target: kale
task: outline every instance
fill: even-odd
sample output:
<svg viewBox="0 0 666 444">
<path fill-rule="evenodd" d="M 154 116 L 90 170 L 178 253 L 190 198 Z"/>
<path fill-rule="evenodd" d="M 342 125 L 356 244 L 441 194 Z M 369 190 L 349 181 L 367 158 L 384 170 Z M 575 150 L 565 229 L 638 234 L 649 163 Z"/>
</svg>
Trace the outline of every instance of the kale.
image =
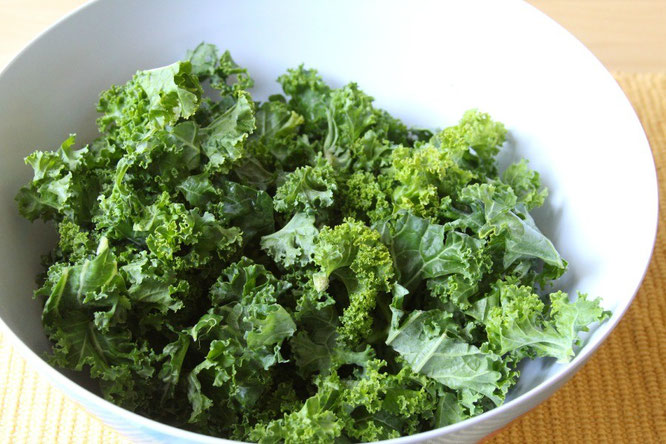
<svg viewBox="0 0 666 444">
<path fill-rule="evenodd" d="M 102 93 L 99 102 L 99 138 L 79 149 L 73 134 L 55 151 L 36 151 L 25 159 L 34 171 L 33 180 L 18 192 L 17 201 L 22 216 L 54 222 L 61 237 L 36 295 L 43 304 L 43 326 L 53 345 L 51 364 L 85 372 L 98 380 L 103 396 L 120 406 L 170 424 L 214 436 L 267 443 L 372 441 L 416 433 L 460 421 L 501 404 L 518 377 L 517 365 L 522 359 L 547 356 L 568 362 L 580 344 L 579 333 L 609 314 L 584 294 L 572 300 L 559 290 L 546 296 L 543 289 L 566 270 L 567 264 L 528 213 L 545 202 L 547 192 L 523 159 L 500 174 L 494 160 L 505 140 L 506 128 L 482 112 L 468 110 L 458 124 L 435 133 L 411 129 L 381 109 L 354 82 L 338 89 L 328 87 L 314 69 L 296 68 L 277 79 L 285 92 L 259 104 L 251 98 L 252 77 L 228 55 L 202 43 L 181 62 L 137 74 L 128 82 Z M 203 84 L 217 92 L 215 97 L 205 97 Z"/>
</svg>

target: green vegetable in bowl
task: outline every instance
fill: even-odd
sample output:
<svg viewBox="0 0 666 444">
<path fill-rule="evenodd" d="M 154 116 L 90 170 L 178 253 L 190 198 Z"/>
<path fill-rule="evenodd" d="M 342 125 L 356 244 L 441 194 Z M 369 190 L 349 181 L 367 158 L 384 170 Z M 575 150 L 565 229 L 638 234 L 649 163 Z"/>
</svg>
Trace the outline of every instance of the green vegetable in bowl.
<svg viewBox="0 0 666 444">
<path fill-rule="evenodd" d="M 27 219 L 53 221 L 61 234 L 58 245 L 45 259 L 47 270 L 35 295 L 44 303 L 43 324 L 53 346 L 52 365 L 88 372 L 99 381 L 102 396 L 121 406 L 160 421 L 215 436 L 263 442 L 326 442 L 371 441 L 411 434 L 454 423 L 500 405 L 518 377 L 517 365 L 522 359 L 546 356 L 565 362 L 572 358 L 580 333 L 609 314 L 582 293 L 572 301 L 562 292 L 547 293 L 549 286 L 568 266 L 531 218 L 528 211 L 543 204 L 547 193 L 525 161 L 509 166 L 500 176 L 494 160 L 507 135 L 503 125 L 476 111 L 468 111 L 456 125 L 435 133 L 411 129 L 379 108 L 353 83 L 333 90 L 313 70 L 297 67 L 278 78 L 284 93 L 259 104 L 247 92 L 253 83 L 246 71 L 211 45 L 201 44 L 182 62 L 137 74 L 126 84 L 103 92 L 98 105 L 100 138 L 77 150 L 72 135 L 55 151 L 36 151 L 25 159 L 34 170 L 34 179 L 16 196 L 20 211 Z M 218 91 L 215 99 L 203 96 L 203 83 Z"/>
</svg>

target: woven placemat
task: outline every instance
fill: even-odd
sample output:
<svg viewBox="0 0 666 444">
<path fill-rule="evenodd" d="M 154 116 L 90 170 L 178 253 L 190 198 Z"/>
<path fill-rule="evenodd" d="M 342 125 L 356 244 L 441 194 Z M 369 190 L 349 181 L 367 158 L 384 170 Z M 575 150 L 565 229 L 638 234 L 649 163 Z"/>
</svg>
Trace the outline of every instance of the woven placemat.
<svg viewBox="0 0 666 444">
<path fill-rule="evenodd" d="M 651 142 L 660 181 L 660 228 L 653 259 L 644 282 L 633 304 L 617 328 L 580 372 L 550 399 L 487 440 L 485 444 L 548 442 L 579 443 L 602 442 L 666 442 L 666 234 L 663 224 L 666 210 L 666 74 L 616 74 L 617 79 L 636 109 Z M 0 335 L 0 443 L 78 442 L 85 443 L 127 443 L 124 439 L 38 376 Z M 627 155 L 631 155 L 631 147 L 627 147 Z"/>
</svg>

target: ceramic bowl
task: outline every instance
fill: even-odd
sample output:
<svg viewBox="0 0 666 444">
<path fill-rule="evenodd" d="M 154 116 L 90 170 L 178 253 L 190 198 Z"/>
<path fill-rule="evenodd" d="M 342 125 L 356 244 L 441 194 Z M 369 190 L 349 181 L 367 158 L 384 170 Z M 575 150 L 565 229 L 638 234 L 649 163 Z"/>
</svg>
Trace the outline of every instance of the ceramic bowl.
<svg viewBox="0 0 666 444">
<path fill-rule="evenodd" d="M 501 155 L 503 162 L 526 156 L 551 191 L 547 205 L 535 213 L 535 220 L 571 265 L 560 286 L 567 291 L 579 290 L 601 298 L 614 315 L 585 338 L 584 346 L 570 363 L 562 365 L 544 359 L 525 363 L 519 382 L 503 406 L 463 422 L 391 442 L 473 442 L 498 429 L 547 398 L 583 365 L 621 319 L 638 288 L 650 259 L 657 223 L 657 189 L 655 169 L 648 142 L 632 107 L 612 77 L 581 43 L 536 9 L 520 1 L 427 2 L 423 1 L 260 1 L 98 0 L 85 5 L 43 33 L 13 60 L 0 75 L 0 264 L 0 315 L 7 340 L 54 385 L 122 433 L 138 441 L 219 443 L 225 441 L 173 428 L 123 410 L 100 398 L 84 377 L 51 368 L 41 357 L 50 348 L 40 324 L 40 303 L 31 298 L 40 256 L 54 244 L 54 228 L 20 218 L 13 197 L 32 174 L 22 159 L 34 149 L 55 148 L 71 132 L 79 133 L 79 141 L 91 141 L 95 135 L 95 106 L 99 92 L 115 83 L 124 83 L 136 70 L 161 66 L 182 58 L 186 51 L 204 40 L 230 50 L 237 62 L 249 68 L 257 83 L 253 96 L 261 100 L 278 89 L 274 79 L 287 68 L 303 63 L 316 68 L 336 87 L 353 80 L 376 99 L 376 103 L 409 124 L 438 128 L 455 122 L 466 108 L 479 108 L 506 124 L 511 136 Z"/>
</svg>

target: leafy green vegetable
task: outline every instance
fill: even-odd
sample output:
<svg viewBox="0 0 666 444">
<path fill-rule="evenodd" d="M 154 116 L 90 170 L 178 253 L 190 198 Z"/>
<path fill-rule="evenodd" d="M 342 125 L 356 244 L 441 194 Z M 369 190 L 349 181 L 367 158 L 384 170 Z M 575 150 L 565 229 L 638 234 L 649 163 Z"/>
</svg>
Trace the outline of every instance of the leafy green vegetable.
<svg viewBox="0 0 666 444">
<path fill-rule="evenodd" d="M 454 274 L 460 275 L 470 282 L 477 282 L 482 279 L 484 270 L 488 265 L 484 256 L 484 241 L 457 231 L 449 231 L 447 234 L 444 226 L 431 223 L 409 213 L 404 213 L 395 220 L 394 226 L 389 228 L 388 223 L 378 227 L 382 234 L 384 243 L 389 246 L 395 267 L 399 274 L 398 278 L 401 284 L 409 289 L 416 288 L 424 278 L 434 278 Z"/>
<path fill-rule="evenodd" d="M 295 264 L 304 266 L 313 261 L 314 249 L 314 241 L 318 233 L 318 231 L 314 224 L 314 216 L 307 215 L 303 213 L 296 213 L 288 223 L 283 228 L 276 232 L 262 237 L 261 242 L 261 246 L 273 260 L 287 268 Z"/>
<path fill-rule="evenodd" d="M 578 331 L 586 331 L 588 325 L 596 320 L 604 318 L 605 314 L 594 301 L 588 301 L 586 295 L 580 294 L 575 302 L 569 302 L 567 295 L 561 292 L 551 293 L 549 297 L 550 303 L 549 311 L 536 293 L 529 287 L 499 282 L 488 298 L 496 298 L 498 304 L 489 313 L 486 326 L 490 345 L 501 354 L 511 353 L 518 358 L 540 356 L 552 356 L 565 363 L 574 355 L 573 345 L 579 344 Z"/>
<path fill-rule="evenodd" d="M 207 170 L 217 172 L 228 172 L 232 165 L 242 157 L 243 153 L 242 149 L 243 143 L 250 133 L 254 130 L 255 122 L 252 104 L 247 93 L 243 93 L 237 100 L 235 104 L 214 120 L 207 126 L 201 129 L 202 136 L 201 148 L 208 158 Z"/>
<path fill-rule="evenodd" d="M 328 288 L 331 275 L 335 275 L 345 286 L 349 303 L 341 315 L 339 332 L 342 339 L 350 343 L 355 343 L 363 337 L 367 337 L 371 334 L 372 318 L 371 314 L 376 305 L 379 293 L 388 291 L 394 274 L 390 255 L 386 247 L 381 243 L 379 233 L 352 219 L 347 219 L 333 229 L 325 226 L 320 232 L 314 254 L 314 261 L 319 266 L 321 271 L 314 274 L 312 278 L 315 289 L 320 292 Z"/>
<path fill-rule="evenodd" d="M 273 95 L 264 104 L 253 101 L 248 90 L 254 83 L 246 70 L 212 45 L 200 44 L 181 62 L 137 74 L 123 86 L 113 86 L 99 97 L 99 138 L 79 149 L 72 134 L 54 151 L 36 151 L 25 159 L 35 176 L 16 196 L 20 213 L 28 219 L 53 221 L 61 237 L 35 294 L 43 304 L 43 326 L 53 345 L 52 364 L 90 373 L 107 399 L 136 412 L 184 428 L 216 436 L 269 443 L 373 441 L 407 435 L 458 422 L 501 404 L 518 376 L 517 366 L 522 359 L 547 356 L 566 363 L 581 344 L 580 333 L 608 316 L 597 300 L 544 291 L 568 266 L 551 241 L 539 230 L 528 211 L 543 204 L 548 193 L 524 160 L 499 173 L 494 160 L 506 137 L 504 125 L 475 110 L 466 112 L 458 124 L 438 132 L 410 129 L 381 109 L 354 82 L 337 89 L 329 87 L 314 70 L 299 67 L 278 78 L 285 95 Z"/>
<path fill-rule="evenodd" d="M 292 214 L 301 211 L 315 212 L 319 209 L 331 206 L 334 202 L 333 197 L 337 187 L 332 166 L 322 158 L 318 158 L 314 164 L 301 167 L 286 175 L 283 184 L 276 189 L 274 200 L 275 209 L 280 212 Z"/>
<path fill-rule="evenodd" d="M 392 346 L 409 364 L 413 370 L 424 374 L 452 389 L 466 389 L 483 395 L 493 400 L 496 404 L 500 404 L 503 396 L 495 393 L 500 385 L 498 382 L 502 376 L 501 371 L 503 364 L 500 356 L 484 351 L 462 339 L 455 337 L 456 326 L 448 326 L 450 314 L 435 310 L 426 311 L 414 310 L 398 327 L 390 331 L 386 343 Z"/>
</svg>

